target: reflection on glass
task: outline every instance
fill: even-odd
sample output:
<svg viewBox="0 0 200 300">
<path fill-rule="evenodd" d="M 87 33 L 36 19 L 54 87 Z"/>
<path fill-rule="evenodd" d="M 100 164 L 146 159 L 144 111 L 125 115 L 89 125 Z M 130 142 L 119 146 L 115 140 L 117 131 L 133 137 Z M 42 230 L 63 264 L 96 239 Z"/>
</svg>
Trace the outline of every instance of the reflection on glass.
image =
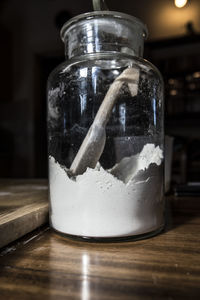
<svg viewBox="0 0 200 300">
<path fill-rule="evenodd" d="M 153 112 L 154 122 L 155 127 L 156 125 L 156 99 L 153 99 Z"/>
<path fill-rule="evenodd" d="M 92 82 L 94 93 L 96 94 L 97 80 L 97 76 L 98 76 L 97 72 L 97 68 L 95 67 L 93 67 L 92 70 Z"/>
<path fill-rule="evenodd" d="M 126 124 L 126 104 L 124 103 L 120 105 L 119 108 L 119 120 L 122 126 L 123 130 L 123 132 L 125 132 Z"/>
<path fill-rule="evenodd" d="M 81 94 L 79 95 L 80 99 L 81 112 L 81 116 L 82 115 L 86 108 L 87 100 L 87 95 L 85 94 Z"/>
</svg>

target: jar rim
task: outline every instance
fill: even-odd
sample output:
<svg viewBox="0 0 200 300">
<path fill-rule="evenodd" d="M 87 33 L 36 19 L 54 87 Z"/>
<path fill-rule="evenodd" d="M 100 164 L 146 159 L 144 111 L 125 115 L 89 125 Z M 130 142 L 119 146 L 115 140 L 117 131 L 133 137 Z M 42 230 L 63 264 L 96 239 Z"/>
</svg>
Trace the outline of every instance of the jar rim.
<svg viewBox="0 0 200 300">
<path fill-rule="evenodd" d="M 94 12 L 89 12 L 78 15 L 72 18 L 63 25 L 61 29 L 60 34 L 62 40 L 64 43 L 65 34 L 66 30 L 70 27 L 74 25 L 77 21 L 85 20 L 89 20 L 95 18 L 96 16 L 103 17 L 107 17 L 107 16 L 118 19 L 125 19 L 138 24 L 143 30 L 143 35 L 145 40 L 146 39 L 148 35 L 148 31 L 147 27 L 140 19 L 125 13 L 118 12 L 114 11 L 92 11 Z"/>
</svg>

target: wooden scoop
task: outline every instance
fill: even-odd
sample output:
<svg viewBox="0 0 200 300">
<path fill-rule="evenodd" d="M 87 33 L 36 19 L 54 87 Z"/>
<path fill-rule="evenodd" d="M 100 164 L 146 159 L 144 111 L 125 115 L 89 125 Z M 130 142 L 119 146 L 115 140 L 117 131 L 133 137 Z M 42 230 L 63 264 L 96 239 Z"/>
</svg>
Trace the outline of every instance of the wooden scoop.
<svg viewBox="0 0 200 300">
<path fill-rule="evenodd" d="M 70 173 L 75 176 L 76 175 L 82 174 L 86 171 L 87 167 L 94 168 L 96 165 L 103 151 L 105 144 L 106 139 L 106 135 L 105 128 L 120 91 L 121 88 L 124 83 L 128 83 L 129 90 L 132 96 L 136 96 L 138 91 L 139 73 L 138 69 L 131 68 L 127 68 L 116 78 L 109 88 L 102 103 L 88 132 L 80 147 L 78 152 L 70 168 Z"/>
<path fill-rule="evenodd" d="M 105 0 L 94 0 L 92 1 L 93 3 L 93 7 L 94 11 L 100 11 L 104 10 L 102 11 L 108 10 L 108 8 L 105 2 Z"/>
</svg>

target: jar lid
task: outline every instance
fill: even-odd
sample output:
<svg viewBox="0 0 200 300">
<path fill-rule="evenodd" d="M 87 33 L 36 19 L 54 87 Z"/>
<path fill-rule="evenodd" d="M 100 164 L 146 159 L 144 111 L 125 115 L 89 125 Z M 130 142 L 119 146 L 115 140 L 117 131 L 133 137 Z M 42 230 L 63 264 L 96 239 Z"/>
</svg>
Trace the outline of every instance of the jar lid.
<svg viewBox="0 0 200 300">
<path fill-rule="evenodd" d="M 112 11 L 93 11 L 95 12 L 90 12 L 78 15 L 79 16 L 74 17 L 65 23 L 62 28 L 60 33 L 62 41 L 64 41 L 65 37 L 65 34 L 68 28 L 73 26 L 74 25 L 78 22 L 82 20 L 89 20 L 94 19 L 100 17 L 107 17 L 115 19 L 122 19 L 130 21 L 132 23 L 134 23 L 141 27 L 143 34 L 144 39 L 146 39 L 148 35 L 148 31 L 146 25 L 139 19 L 135 17 L 124 13 Z"/>
</svg>

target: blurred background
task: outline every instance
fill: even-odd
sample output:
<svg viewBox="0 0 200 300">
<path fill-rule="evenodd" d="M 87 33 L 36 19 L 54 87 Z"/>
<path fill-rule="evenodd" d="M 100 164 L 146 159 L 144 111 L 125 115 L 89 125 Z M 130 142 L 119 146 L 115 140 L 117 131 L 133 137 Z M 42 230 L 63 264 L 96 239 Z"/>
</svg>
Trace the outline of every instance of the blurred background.
<svg viewBox="0 0 200 300">
<path fill-rule="evenodd" d="M 92 11 L 92 0 L 76 0 L 72 1 L 64 0 L 0 0 L 0 35 L 1 39 L 0 56 L 0 91 L 0 178 L 29 178 L 33 177 L 40 178 L 47 177 L 46 109 L 46 81 L 51 70 L 64 60 L 64 48 L 59 35 L 60 29 L 64 23 L 72 17 L 85 12 Z M 158 67 L 163 76 L 165 84 L 165 128 L 166 134 L 174 138 L 169 140 L 169 145 L 173 140 L 172 173 L 172 184 L 185 183 L 189 181 L 200 181 L 200 32 L 200 0 L 188 0 L 185 6 L 181 8 L 177 7 L 174 0 L 142 0 L 138 1 L 122 0 L 107 0 L 109 9 L 130 14 L 140 18 L 147 26 L 149 30 L 149 37 L 145 44 L 144 58 L 149 60 Z"/>
</svg>

